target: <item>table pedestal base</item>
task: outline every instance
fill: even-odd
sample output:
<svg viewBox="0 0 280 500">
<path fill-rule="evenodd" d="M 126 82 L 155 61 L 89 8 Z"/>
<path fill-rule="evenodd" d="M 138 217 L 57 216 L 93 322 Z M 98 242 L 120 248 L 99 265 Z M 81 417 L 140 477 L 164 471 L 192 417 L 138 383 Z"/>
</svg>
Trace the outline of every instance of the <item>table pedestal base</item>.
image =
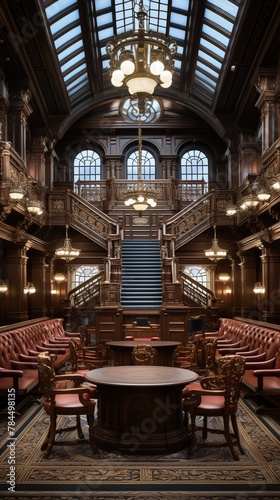
<svg viewBox="0 0 280 500">
<path fill-rule="evenodd" d="M 98 447 L 104 450 L 111 451 L 117 450 L 129 454 L 164 454 L 176 452 L 187 446 L 188 434 L 183 424 L 183 418 L 181 400 L 182 385 L 175 386 L 137 387 L 110 386 L 102 385 L 98 407 L 99 419 L 95 429 L 95 442 Z"/>
</svg>

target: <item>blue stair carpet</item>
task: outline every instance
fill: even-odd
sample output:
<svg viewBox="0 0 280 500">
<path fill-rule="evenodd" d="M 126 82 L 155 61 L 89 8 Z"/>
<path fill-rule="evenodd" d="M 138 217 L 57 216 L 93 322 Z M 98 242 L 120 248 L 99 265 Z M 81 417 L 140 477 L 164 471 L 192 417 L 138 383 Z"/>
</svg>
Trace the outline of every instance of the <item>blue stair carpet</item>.
<svg viewBox="0 0 280 500">
<path fill-rule="evenodd" d="M 122 245 L 122 274 L 121 303 L 122 307 L 129 308 L 160 308 L 162 303 L 161 259 L 160 254 L 160 245 L 158 240 L 123 240 Z"/>
</svg>

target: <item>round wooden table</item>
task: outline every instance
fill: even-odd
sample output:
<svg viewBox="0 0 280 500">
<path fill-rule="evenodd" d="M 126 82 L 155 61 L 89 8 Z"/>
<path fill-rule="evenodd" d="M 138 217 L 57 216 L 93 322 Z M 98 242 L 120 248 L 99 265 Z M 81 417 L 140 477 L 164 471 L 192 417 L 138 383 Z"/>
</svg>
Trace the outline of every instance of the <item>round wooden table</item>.
<svg viewBox="0 0 280 500">
<path fill-rule="evenodd" d="M 175 452 L 187 446 L 188 433 L 183 423 L 182 400 L 181 393 L 184 385 L 197 379 L 197 374 L 190 370 L 172 367 L 156 366 L 131 366 L 122 366 L 106 367 L 89 371 L 85 376 L 86 380 L 97 385 L 99 395 L 98 400 L 98 421 L 95 427 L 95 443 L 101 449 L 109 451 L 117 450 L 129 454 L 163 454 Z"/>
<path fill-rule="evenodd" d="M 112 364 L 119 366 L 124 365 L 128 365 L 132 364 L 132 359 L 131 354 L 134 346 L 138 344 L 145 344 L 149 345 L 153 347 L 157 350 L 157 365 L 167 366 L 171 365 L 173 351 L 182 342 L 174 341 L 152 341 L 139 340 L 135 341 L 110 341 L 105 343 L 110 347 L 111 353 L 111 358 Z"/>
</svg>

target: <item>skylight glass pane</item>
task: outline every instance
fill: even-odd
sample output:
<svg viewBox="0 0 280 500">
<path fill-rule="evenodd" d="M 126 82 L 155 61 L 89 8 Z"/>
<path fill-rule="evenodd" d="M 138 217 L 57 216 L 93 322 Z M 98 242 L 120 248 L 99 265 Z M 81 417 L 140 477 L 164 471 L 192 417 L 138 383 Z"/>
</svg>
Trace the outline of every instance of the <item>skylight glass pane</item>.
<svg viewBox="0 0 280 500">
<path fill-rule="evenodd" d="M 114 34 L 113 29 L 113 27 L 102 30 L 101 29 L 98 33 L 99 39 L 100 41 L 109 38 L 113 38 Z"/>
<path fill-rule="evenodd" d="M 80 66 L 79 67 L 74 69 L 72 72 L 67 75 L 65 75 L 64 80 L 66 82 L 70 80 L 76 75 L 83 70 L 86 70 L 86 64 L 84 64 Z"/>
<path fill-rule="evenodd" d="M 171 27 L 169 31 L 169 35 L 174 38 L 176 38 L 180 40 L 184 40 L 185 38 L 185 34 L 186 34 L 185 30 L 181 30 L 176 28 Z"/>
<path fill-rule="evenodd" d="M 68 0 L 67 2 L 63 2 L 60 0 L 56 0 L 58 1 L 53 2 L 50 6 L 45 9 L 46 15 L 49 20 L 51 20 L 52 17 L 58 14 L 64 10 L 72 5 L 77 4 L 77 0 Z"/>
<path fill-rule="evenodd" d="M 197 61 L 197 67 L 200 68 L 205 71 L 211 74 L 216 80 L 219 76 L 219 73 L 215 71 L 211 68 L 208 66 L 204 64 L 201 61 Z"/>
<path fill-rule="evenodd" d="M 199 50 L 198 53 L 198 57 L 199 57 L 210 64 L 211 64 L 217 68 L 220 69 L 222 65 L 221 62 L 218 61 L 201 50 Z"/>
<path fill-rule="evenodd" d="M 83 47 L 83 43 L 82 40 L 78 40 L 76 43 L 72 44 L 60 53 L 58 54 L 58 58 L 60 62 L 62 61 L 77 50 Z"/>
<path fill-rule="evenodd" d="M 73 66 L 80 62 L 81 60 L 85 58 L 85 54 L 83 50 L 81 53 L 72 58 L 63 65 L 62 64 L 61 69 L 62 73 L 64 73 Z"/>
<path fill-rule="evenodd" d="M 57 49 L 58 49 L 68 42 L 69 42 L 69 40 L 73 39 L 81 34 L 81 27 L 79 26 L 77 26 L 63 35 L 58 38 L 54 41 L 55 47 Z"/>
<path fill-rule="evenodd" d="M 107 13 L 96 17 L 97 21 L 97 26 L 103 26 L 107 24 L 112 23 L 113 21 L 112 13 Z"/>
<path fill-rule="evenodd" d="M 214 92 L 214 90 L 212 86 L 208 84 L 206 84 L 208 83 L 200 80 L 201 79 L 196 78 L 196 72 L 195 75 L 194 82 L 198 83 L 201 87 L 201 85 L 205 86 L 212 95 Z"/>
<path fill-rule="evenodd" d="M 69 94 L 70 98 L 72 96 L 84 87 L 85 87 L 85 84 L 83 83 L 79 85 L 80 86 L 75 87 L 71 90 L 69 90 Z"/>
<path fill-rule="evenodd" d="M 217 30 L 215 30 L 209 26 L 205 24 L 204 24 L 202 28 L 202 32 L 203 32 L 215 40 L 217 40 L 225 47 L 227 47 L 229 42 L 229 38 L 225 36 Z"/>
<path fill-rule="evenodd" d="M 186 26 L 187 22 L 187 16 L 173 12 L 171 12 L 171 15 L 170 20 L 172 24 L 178 24 L 182 26 Z"/>
<path fill-rule="evenodd" d="M 111 2 L 111 0 L 95 0 L 95 7 L 96 11 L 102 10 L 106 8 L 112 7 Z"/>
<path fill-rule="evenodd" d="M 224 29 L 231 33 L 233 28 L 233 23 L 229 21 L 224 17 L 221 17 L 223 16 L 217 14 L 211 10 L 209 9 L 205 9 L 205 18 L 213 22 Z"/>
<path fill-rule="evenodd" d="M 209 5 L 210 4 L 213 4 L 215 8 L 218 8 L 229 14 L 235 18 L 238 12 L 238 6 L 234 4 L 229 0 L 208 0 Z"/>
<path fill-rule="evenodd" d="M 174 59 L 174 68 L 178 70 L 180 70 L 182 65 L 181 61 L 177 60 L 179 59 Z"/>
<path fill-rule="evenodd" d="M 78 78 L 73 81 L 73 82 L 68 85 L 67 84 L 67 89 L 69 90 L 75 86 L 79 84 L 80 84 L 86 80 L 87 80 L 87 74 L 84 74 L 82 75 Z"/>
<path fill-rule="evenodd" d="M 183 1 L 181 0 L 172 0 L 172 7 L 175 8 L 187 10 L 189 9 L 189 0 L 185 0 L 183 5 Z"/>
<path fill-rule="evenodd" d="M 210 85 L 213 85 L 213 87 L 215 86 L 216 82 L 217 81 L 210 78 L 210 77 L 201 72 L 197 70 L 195 72 L 196 76 L 197 76 Z"/>
<path fill-rule="evenodd" d="M 220 48 L 216 45 L 203 38 L 202 37 L 200 43 L 202 47 L 206 48 L 208 51 L 213 53 L 220 58 L 223 59 L 225 55 L 225 51 Z"/>
<path fill-rule="evenodd" d="M 79 12 L 80 11 L 76 10 L 72 12 L 62 18 L 56 22 L 53 23 L 50 27 L 52 34 L 54 35 L 60 31 L 60 30 L 65 28 L 65 26 L 69 25 L 79 20 Z"/>
</svg>

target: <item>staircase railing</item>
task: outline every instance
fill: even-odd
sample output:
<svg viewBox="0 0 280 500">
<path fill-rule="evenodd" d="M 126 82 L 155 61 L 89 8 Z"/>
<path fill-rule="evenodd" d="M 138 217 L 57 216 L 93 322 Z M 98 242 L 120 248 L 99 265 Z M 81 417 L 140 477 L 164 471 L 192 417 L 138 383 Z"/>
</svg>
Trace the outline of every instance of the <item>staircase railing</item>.
<svg viewBox="0 0 280 500">
<path fill-rule="evenodd" d="M 131 181 L 124 179 L 118 179 L 112 178 L 105 181 L 78 181 L 74 188 L 76 193 L 81 197 L 89 202 L 93 203 L 101 209 L 109 209 L 115 206 L 117 202 L 124 203 L 125 199 L 125 193 L 130 189 L 135 188 L 135 181 Z M 199 198 L 205 193 L 206 187 L 206 183 L 203 179 L 196 181 L 182 181 L 170 177 L 169 179 L 151 180 L 147 182 L 149 188 L 156 192 L 158 201 L 164 201 L 166 206 L 173 209 L 178 210 L 195 200 Z"/>
<path fill-rule="evenodd" d="M 182 290 L 182 300 L 184 304 L 189 305 L 192 303 L 191 305 L 200 306 L 203 308 L 204 313 L 206 317 L 206 324 L 208 329 L 212 330 L 216 328 L 218 323 L 218 314 L 217 299 L 213 292 L 209 289 L 201 284 L 183 271 L 181 272 Z"/>
<path fill-rule="evenodd" d="M 229 191 L 219 191 L 217 192 L 210 192 L 202 196 L 200 199 L 195 201 L 165 222 L 162 227 L 162 237 L 165 242 L 172 240 L 175 247 L 177 249 L 191 240 L 214 224 L 228 224 L 228 218 L 226 215 L 226 208 L 228 204 L 232 202 L 233 196 L 233 192 Z"/>
<path fill-rule="evenodd" d="M 119 225 L 116 221 L 88 202 L 70 190 L 57 190 L 48 193 L 49 215 L 49 223 L 55 221 L 56 225 L 65 225 L 66 220 L 73 227 L 74 227 L 87 237 L 90 238 L 102 247 L 108 249 L 108 240 L 111 241 L 111 235 L 120 235 Z M 118 238 L 114 238 L 114 245 L 120 243 L 116 242 Z M 114 252 L 114 248 L 110 247 L 110 251 Z"/>
<path fill-rule="evenodd" d="M 183 271 L 181 273 L 182 283 L 183 297 L 183 301 L 186 302 L 189 298 L 197 304 L 202 306 L 205 308 L 215 305 L 217 300 L 213 292 L 209 289 L 205 287 L 199 282 L 188 275 Z"/>
<path fill-rule="evenodd" d="M 94 307 L 100 303 L 100 289 L 102 277 L 102 272 L 99 272 L 89 279 L 69 291 L 64 302 L 64 307 L 65 319 L 67 328 L 73 328 L 73 323 L 78 323 L 79 316 L 83 316 L 86 308 L 87 310 L 87 318 L 94 315 Z"/>
</svg>

